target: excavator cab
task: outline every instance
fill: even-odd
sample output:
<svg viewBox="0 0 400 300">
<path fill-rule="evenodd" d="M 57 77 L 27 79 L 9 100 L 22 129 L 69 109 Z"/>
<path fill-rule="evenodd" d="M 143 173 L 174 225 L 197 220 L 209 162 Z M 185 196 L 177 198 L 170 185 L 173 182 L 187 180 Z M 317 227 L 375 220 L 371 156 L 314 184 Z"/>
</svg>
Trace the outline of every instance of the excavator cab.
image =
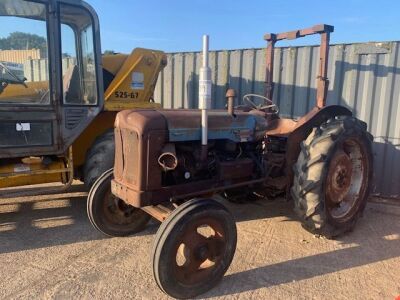
<svg viewBox="0 0 400 300">
<path fill-rule="evenodd" d="M 37 0 L 33 1 L 21 0 L 2 0 L 0 4 L 0 27 L 4 37 L 0 41 L 0 99 L 0 159 L 27 156 L 62 155 L 101 111 L 104 103 L 104 94 L 98 17 L 93 9 L 82 1 Z"/>
<path fill-rule="evenodd" d="M 80 179 L 89 188 L 102 173 L 114 165 L 114 142 L 113 129 L 116 114 L 123 109 L 148 108 L 161 107 L 152 98 L 159 73 L 166 65 L 166 55 L 161 51 L 140 48 L 136 48 L 129 54 L 101 55 L 99 22 L 95 10 L 82 0 L 0 0 L 0 56 L 0 197 L 5 194 L 4 189 L 37 184 L 62 183 L 62 191 L 72 184 L 73 179 Z M 40 189 L 39 193 L 49 192 L 45 189 Z"/>
</svg>

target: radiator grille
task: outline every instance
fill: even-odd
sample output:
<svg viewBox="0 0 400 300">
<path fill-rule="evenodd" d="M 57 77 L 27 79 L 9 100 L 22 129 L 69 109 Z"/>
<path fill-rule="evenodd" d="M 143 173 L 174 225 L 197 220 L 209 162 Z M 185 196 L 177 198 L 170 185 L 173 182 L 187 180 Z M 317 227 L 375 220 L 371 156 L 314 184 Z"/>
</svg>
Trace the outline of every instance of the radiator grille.
<svg viewBox="0 0 400 300">
<path fill-rule="evenodd" d="M 127 184 L 132 185 L 138 185 L 139 158 L 139 138 L 138 134 L 134 131 L 123 129 L 121 130 L 122 142 L 123 156 L 123 179 Z"/>
<path fill-rule="evenodd" d="M 116 179 L 121 180 L 124 167 L 123 161 L 124 163 L 123 155 L 122 138 L 120 130 L 117 127 L 114 132 L 115 132 L 115 158 L 114 171 L 114 175 Z"/>
</svg>

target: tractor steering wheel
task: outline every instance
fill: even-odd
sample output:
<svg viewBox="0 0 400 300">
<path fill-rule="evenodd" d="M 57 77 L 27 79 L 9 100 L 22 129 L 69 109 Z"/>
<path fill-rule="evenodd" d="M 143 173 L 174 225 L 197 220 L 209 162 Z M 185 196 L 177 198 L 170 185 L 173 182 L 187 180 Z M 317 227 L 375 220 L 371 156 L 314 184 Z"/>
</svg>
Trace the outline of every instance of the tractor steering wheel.
<svg viewBox="0 0 400 300">
<path fill-rule="evenodd" d="M 243 97 L 243 101 L 248 103 L 254 109 L 262 111 L 269 110 L 269 113 L 276 114 L 280 113 L 279 112 L 279 109 L 277 105 L 275 104 L 274 104 L 272 100 L 264 96 L 256 94 L 247 94 Z M 262 104 L 258 105 L 251 100 L 249 99 L 252 98 L 258 98 L 263 99 L 265 104 L 263 106 Z"/>
</svg>

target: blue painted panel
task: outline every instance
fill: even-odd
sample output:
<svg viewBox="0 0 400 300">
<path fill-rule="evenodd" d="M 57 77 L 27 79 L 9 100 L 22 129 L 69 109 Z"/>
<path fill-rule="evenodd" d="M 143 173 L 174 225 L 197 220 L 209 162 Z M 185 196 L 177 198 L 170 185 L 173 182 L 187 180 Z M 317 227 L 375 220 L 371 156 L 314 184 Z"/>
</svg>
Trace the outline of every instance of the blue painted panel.
<svg viewBox="0 0 400 300">
<path fill-rule="evenodd" d="M 246 142 L 254 140 L 254 132 L 256 125 L 256 117 L 249 115 L 244 122 L 235 122 L 235 119 L 233 119 L 231 125 L 228 127 L 223 127 L 217 128 L 209 123 L 208 137 L 208 139 L 212 140 L 223 139 L 230 140 L 236 142 Z M 175 142 L 192 141 L 201 140 L 201 127 L 196 128 L 173 128 L 169 129 L 169 139 L 171 142 Z"/>
</svg>

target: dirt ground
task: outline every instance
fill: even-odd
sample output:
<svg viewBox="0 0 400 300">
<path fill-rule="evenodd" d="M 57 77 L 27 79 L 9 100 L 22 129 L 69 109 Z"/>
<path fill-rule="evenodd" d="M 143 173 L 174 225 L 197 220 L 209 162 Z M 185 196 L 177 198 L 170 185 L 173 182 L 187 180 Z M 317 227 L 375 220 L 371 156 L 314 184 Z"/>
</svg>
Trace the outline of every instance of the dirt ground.
<svg viewBox="0 0 400 300">
<path fill-rule="evenodd" d="M 238 245 L 234 260 L 222 282 L 201 298 L 266 299 L 333 299 L 393 299 L 400 294 L 400 205 L 370 203 L 354 232 L 334 241 L 318 238 L 302 229 L 292 212 L 292 204 L 281 200 L 248 203 L 247 205 L 226 203 L 237 219 L 238 235 Z M 6 199 L 0 199 L 0 299 L 21 299 L 78 298 L 87 299 L 152 299 L 167 298 L 157 287 L 152 274 L 150 252 L 158 225 L 155 221 L 140 235 L 127 238 L 106 238 L 92 228 L 87 218 L 85 198 L 80 186 L 74 186 L 70 193 L 37 197 Z"/>
</svg>

